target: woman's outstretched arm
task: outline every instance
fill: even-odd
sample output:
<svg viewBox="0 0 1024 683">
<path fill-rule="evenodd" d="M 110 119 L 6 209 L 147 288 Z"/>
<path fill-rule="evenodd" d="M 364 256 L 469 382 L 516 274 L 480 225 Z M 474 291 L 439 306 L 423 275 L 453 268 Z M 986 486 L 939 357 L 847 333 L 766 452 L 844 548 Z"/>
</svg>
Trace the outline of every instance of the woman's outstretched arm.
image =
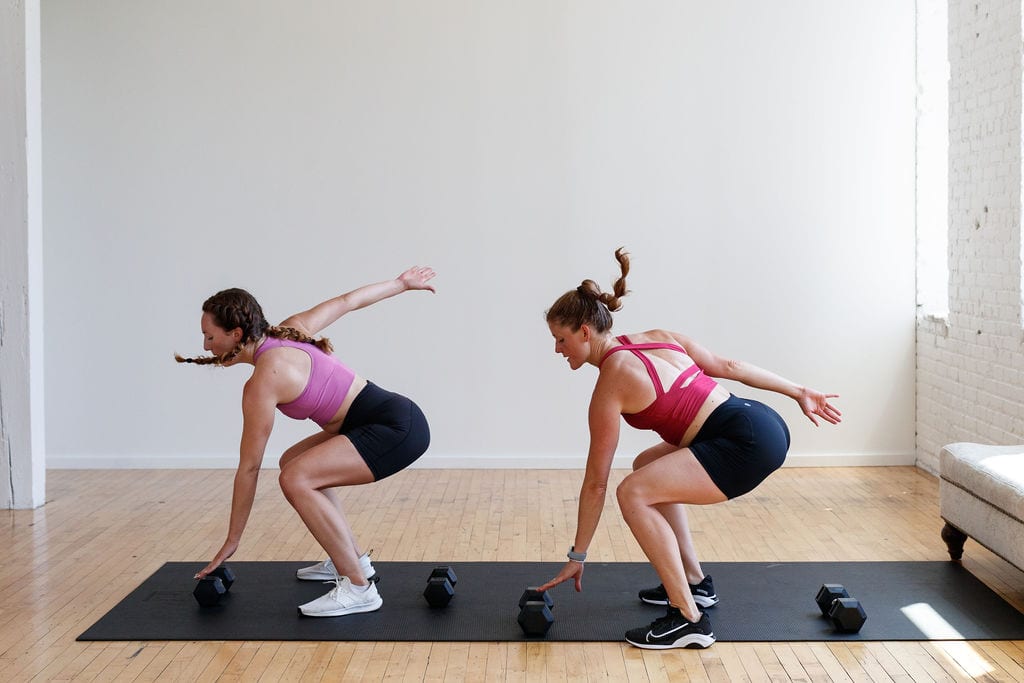
<svg viewBox="0 0 1024 683">
<path fill-rule="evenodd" d="M 751 387 L 775 392 L 790 397 L 796 401 L 806 416 L 817 426 L 819 417 L 832 424 L 841 423 L 841 412 L 830 403 L 829 399 L 838 397 L 838 394 L 826 394 L 798 384 L 769 371 L 744 361 L 721 358 L 688 337 L 673 333 L 673 337 L 677 340 L 694 362 L 709 376 L 737 381 Z"/>
<path fill-rule="evenodd" d="M 281 326 L 291 327 L 299 330 L 310 336 L 314 336 L 349 312 L 360 309 L 409 290 L 424 290 L 435 291 L 429 281 L 436 275 L 432 268 L 416 266 L 407 270 L 397 277 L 391 280 L 365 285 L 349 292 L 327 300 L 305 311 L 293 315 L 282 322 Z"/>
</svg>

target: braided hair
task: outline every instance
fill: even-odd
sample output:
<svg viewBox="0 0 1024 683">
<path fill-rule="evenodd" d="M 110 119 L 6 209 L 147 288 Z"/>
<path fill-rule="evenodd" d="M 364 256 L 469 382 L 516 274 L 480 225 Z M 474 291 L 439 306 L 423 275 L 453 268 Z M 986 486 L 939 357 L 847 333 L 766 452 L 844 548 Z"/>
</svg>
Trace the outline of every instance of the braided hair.
<svg viewBox="0 0 1024 683">
<path fill-rule="evenodd" d="M 611 313 L 622 309 L 621 298 L 629 293 L 626 287 L 626 277 L 629 271 L 629 256 L 622 246 L 615 251 L 615 257 L 619 264 L 621 275 L 614 283 L 612 293 L 603 292 L 595 281 L 586 278 L 578 288 L 569 291 L 559 297 L 546 314 L 546 322 L 568 327 L 574 331 L 587 323 L 596 333 L 603 333 L 611 329 L 613 322 Z"/>
<path fill-rule="evenodd" d="M 244 289 L 230 288 L 219 292 L 210 297 L 203 303 L 202 311 L 211 315 L 214 324 L 225 330 L 242 329 L 242 337 L 234 349 L 220 356 L 183 357 L 176 353 L 174 357 L 177 362 L 203 365 L 212 364 L 220 365 L 234 358 L 248 343 L 259 340 L 266 336 L 313 344 L 326 353 L 331 353 L 333 348 L 329 340 L 324 337 L 315 340 L 294 328 L 285 326 L 273 326 L 268 323 L 259 304 L 253 296 Z"/>
</svg>

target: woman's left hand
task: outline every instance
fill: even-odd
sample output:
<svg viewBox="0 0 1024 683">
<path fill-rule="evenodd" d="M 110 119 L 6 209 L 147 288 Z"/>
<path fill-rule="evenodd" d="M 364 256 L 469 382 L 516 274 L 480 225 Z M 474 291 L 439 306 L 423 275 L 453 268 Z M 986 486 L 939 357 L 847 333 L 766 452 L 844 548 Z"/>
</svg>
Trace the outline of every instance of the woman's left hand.
<svg viewBox="0 0 1024 683">
<path fill-rule="evenodd" d="M 201 579 L 213 571 L 235 553 L 239 544 L 235 541 L 226 541 L 225 543 L 212 561 L 195 575 L 194 578 Z"/>
<path fill-rule="evenodd" d="M 401 274 L 398 278 L 405 286 L 409 290 L 428 290 L 435 293 L 435 288 L 431 285 L 427 284 L 435 275 L 435 271 L 429 267 L 414 266 Z"/>
<path fill-rule="evenodd" d="M 814 424 L 818 426 L 817 416 L 832 424 L 838 424 L 841 420 L 841 412 L 829 403 L 828 399 L 838 397 L 838 394 L 825 394 L 805 387 L 798 399 L 799 404 L 803 412 Z"/>
</svg>

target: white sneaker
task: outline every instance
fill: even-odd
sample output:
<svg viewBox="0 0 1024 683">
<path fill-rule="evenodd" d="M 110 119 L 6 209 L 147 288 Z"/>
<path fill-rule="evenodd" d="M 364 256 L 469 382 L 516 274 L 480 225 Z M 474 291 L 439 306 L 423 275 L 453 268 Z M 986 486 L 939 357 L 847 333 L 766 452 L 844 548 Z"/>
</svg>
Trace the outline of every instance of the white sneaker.
<svg viewBox="0 0 1024 683">
<path fill-rule="evenodd" d="M 314 565 L 298 569 L 296 573 L 297 578 L 301 580 L 331 581 L 336 579 L 339 575 L 331 559 L 327 559 Z M 375 582 L 377 577 L 369 556 L 369 551 L 358 557 L 364 580 Z"/>
<path fill-rule="evenodd" d="M 330 617 L 375 611 L 381 607 L 383 603 L 374 583 L 370 582 L 365 590 L 357 589 L 346 576 L 334 580 L 335 587 L 325 595 L 310 602 L 299 606 L 299 611 L 304 615 L 314 617 Z"/>
</svg>

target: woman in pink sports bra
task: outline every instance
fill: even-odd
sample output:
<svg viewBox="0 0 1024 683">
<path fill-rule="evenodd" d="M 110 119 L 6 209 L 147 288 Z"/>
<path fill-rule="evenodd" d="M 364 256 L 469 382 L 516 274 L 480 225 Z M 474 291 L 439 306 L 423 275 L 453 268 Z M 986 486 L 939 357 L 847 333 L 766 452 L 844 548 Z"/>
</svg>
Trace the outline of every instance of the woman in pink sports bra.
<svg viewBox="0 0 1024 683">
<path fill-rule="evenodd" d="M 719 602 L 711 580 L 701 569 L 689 528 L 685 504 L 715 504 L 748 493 L 783 463 L 790 441 L 788 427 L 775 411 L 758 401 L 736 397 L 713 379 L 727 379 L 792 397 L 815 426 L 820 419 L 836 425 L 842 414 L 828 401 L 837 394 L 823 394 L 748 363 L 719 357 L 684 335 L 660 329 L 615 337 L 611 334 L 612 312 L 620 309 L 629 269 L 629 256 L 621 248 L 614 253 L 622 271 L 611 293 L 603 293 L 592 279 L 561 296 L 545 315 L 556 346 L 573 371 L 589 363 L 599 370 L 589 409 L 590 443 L 579 503 L 577 531 L 565 565 L 556 577 L 540 588 L 547 589 L 571 579 L 581 591 L 584 563 L 604 505 L 608 479 L 619 436 L 620 416 L 634 428 L 654 430 L 663 441 L 639 454 L 615 494 L 624 518 L 663 583 L 638 593 L 644 603 L 667 606 L 667 614 L 648 625 L 626 631 L 626 641 L 640 648 L 708 647 L 716 640 L 707 615 L 701 611 Z"/>
<path fill-rule="evenodd" d="M 327 338 L 312 338 L 345 314 L 409 290 L 435 290 L 429 283 L 436 273 L 428 267 L 412 267 L 393 280 L 367 285 L 330 299 L 271 327 L 254 297 L 243 289 L 224 289 L 203 302 L 201 323 L 205 349 L 214 355 L 198 358 L 175 357 L 180 362 L 228 366 L 244 364 L 255 366 L 242 395 L 243 424 L 238 471 L 235 476 L 227 538 L 211 562 L 197 573 L 196 578 L 206 576 L 236 552 L 252 507 L 261 465 L 277 409 L 292 419 L 312 419 L 321 430 L 287 449 L 280 459 L 279 483 L 284 494 L 329 558 L 297 571 L 297 579 L 336 583 L 329 593 L 298 607 L 306 616 L 327 617 L 374 611 L 382 606 L 370 557 L 360 549 L 333 487 L 370 483 L 400 471 L 421 456 L 429 446 L 429 427 L 421 410 L 408 398 L 381 388 L 356 373 L 334 356 Z"/>
</svg>

